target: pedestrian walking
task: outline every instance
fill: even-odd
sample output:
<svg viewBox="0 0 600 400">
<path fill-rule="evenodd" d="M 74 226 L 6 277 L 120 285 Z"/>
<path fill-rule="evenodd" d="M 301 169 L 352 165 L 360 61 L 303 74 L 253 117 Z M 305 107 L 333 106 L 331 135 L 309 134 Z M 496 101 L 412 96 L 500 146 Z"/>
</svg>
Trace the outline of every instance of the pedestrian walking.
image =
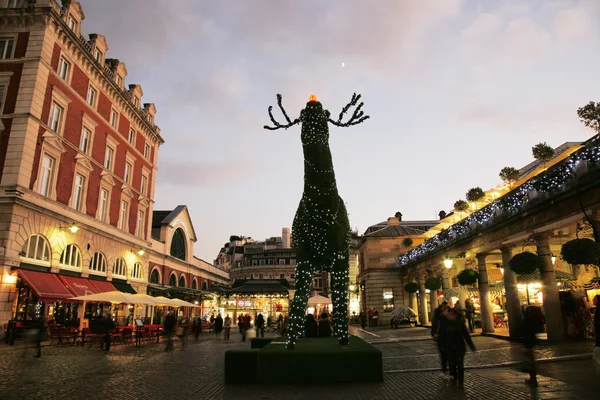
<svg viewBox="0 0 600 400">
<path fill-rule="evenodd" d="M 167 342 L 165 348 L 166 353 L 173 350 L 173 341 L 172 341 L 177 321 L 173 310 L 170 310 L 165 318 L 164 325 L 164 329 L 167 336 Z"/>
<path fill-rule="evenodd" d="M 107 314 L 102 324 L 103 334 L 104 332 L 103 341 L 103 350 L 107 352 L 111 351 L 110 350 L 111 338 L 111 334 L 115 326 L 114 322 L 110 314 Z"/>
<path fill-rule="evenodd" d="M 374 309 L 373 312 L 373 323 L 374 327 L 378 327 L 378 321 L 379 317 L 377 309 Z"/>
<path fill-rule="evenodd" d="M 259 333 L 261 338 L 262 337 L 264 337 L 265 323 L 262 313 L 258 313 L 255 323 L 256 333 L 256 337 L 259 337 Z"/>
<path fill-rule="evenodd" d="M 223 317 L 222 319 L 220 312 L 215 319 L 214 324 L 214 329 L 217 341 L 218 339 L 219 341 L 221 333 L 223 329 Z"/>
<path fill-rule="evenodd" d="M 177 335 L 179 339 L 181 344 L 182 350 L 185 350 L 187 343 L 188 331 L 189 323 L 188 319 L 184 316 L 181 321 L 178 327 L 177 328 Z"/>
<path fill-rule="evenodd" d="M 466 350 L 465 341 L 473 352 L 476 350 L 470 335 L 466 327 L 455 310 L 450 308 L 446 308 L 443 315 L 445 317 L 439 338 L 444 347 L 449 366 L 449 371 L 453 384 L 458 384 L 462 389 L 464 380 L 464 358 Z"/>
<path fill-rule="evenodd" d="M 286 315 L 282 320 L 280 332 L 282 337 L 286 337 L 287 333 L 287 329 L 289 324 L 289 316 Z"/>
<path fill-rule="evenodd" d="M 224 321 L 224 340 L 229 341 L 230 339 L 230 333 L 232 324 L 232 320 L 229 315 L 228 313 Z"/>
<path fill-rule="evenodd" d="M 464 311 L 470 333 L 474 333 L 474 317 L 475 311 L 473 303 L 471 299 L 466 299 L 465 302 L 465 306 Z"/>
<path fill-rule="evenodd" d="M 251 326 L 251 323 L 252 319 L 249 314 L 247 314 L 243 317 L 242 322 L 242 341 L 244 342 L 246 341 L 247 333 Z"/>
<path fill-rule="evenodd" d="M 444 313 L 448 306 L 447 301 L 444 301 L 435 309 L 434 314 L 432 321 L 431 335 L 436 343 L 440 357 L 442 368 L 442 372 L 445 374 L 447 371 L 447 365 L 448 365 L 446 352 L 444 343 L 440 339 L 441 332 L 444 328 L 445 322 L 445 317 Z"/>
<path fill-rule="evenodd" d="M 242 314 L 238 316 L 238 326 L 240 335 L 244 334 L 243 333 L 243 328 L 244 318 L 243 314 Z"/>
<path fill-rule="evenodd" d="M 534 350 L 534 346 L 537 339 L 536 334 L 541 330 L 543 323 L 543 316 L 540 307 L 530 306 L 524 309 L 522 327 L 523 332 L 524 352 L 523 362 L 521 370 L 529 374 L 529 378 L 525 382 L 526 384 L 534 387 L 538 385 L 537 378 L 537 370 Z"/>
<path fill-rule="evenodd" d="M 194 320 L 193 330 L 195 339 L 195 341 L 198 341 L 199 340 L 199 336 L 202 330 L 202 321 L 201 317 L 196 317 Z"/>
<path fill-rule="evenodd" d="M 373 310 L 368 308 L 367 313 L 368 327 L 371 328 L 373 328 Z"/>
</svg>

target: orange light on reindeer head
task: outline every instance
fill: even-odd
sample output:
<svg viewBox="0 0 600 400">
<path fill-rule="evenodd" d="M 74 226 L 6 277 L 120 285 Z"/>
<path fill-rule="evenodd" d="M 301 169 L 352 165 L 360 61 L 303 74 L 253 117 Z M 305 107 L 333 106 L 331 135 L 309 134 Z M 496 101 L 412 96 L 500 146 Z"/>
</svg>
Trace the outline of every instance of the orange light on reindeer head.
<svg viewBox="0 0 600 400">
<path fill-rule="evenodd" d="M 317 100 L 317 96 L 313 94 L 311 96 L 310 94 L 309 101 L 310 102 L 316 102 Z"/>
</svg>

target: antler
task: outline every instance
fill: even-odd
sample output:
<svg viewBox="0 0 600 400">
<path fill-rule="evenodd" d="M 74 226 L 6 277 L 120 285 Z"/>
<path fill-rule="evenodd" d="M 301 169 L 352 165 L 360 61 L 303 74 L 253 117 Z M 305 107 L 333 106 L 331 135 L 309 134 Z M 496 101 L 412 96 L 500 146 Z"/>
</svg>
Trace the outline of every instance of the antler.
<svg viewBox="0 0 600 400">
<path fill-rule="evenodd" d="M 361 95 L 354 93 L 350 102 L 344 107 L 340 113 L 337 121 L 331 120 L 333 119 L 328 119 L 329 122 L 339 127 L 347 127 L 352 125 L 356 125 L 371 117 L 367 115 L 364 115 L 364 111 L 361 110 L 364 103 L 362 102 L 357 106 L 351 118 L 347 122 L 343 123 L 342 119 L 347 112 L 351 106 L 355 106 L 361 97 Z"/>
<path fill-rule="evenodd" d="M 290 127 L 299 123 L 300 119 L 298 118 L 293 121 L 291 121 L 282 105 L 282 95 L 277 93 L 277 102 L 279 107 L 287 122 L 287 124 L 283 125 L 276 121 L 272 113 L 273 106 L 269 106 L 268 111 L 270 119 L 274 126 L 265 125 L 264 128 L 270 130 L 276 130 L 282 128 L 287 129 Z"/>
</svg>

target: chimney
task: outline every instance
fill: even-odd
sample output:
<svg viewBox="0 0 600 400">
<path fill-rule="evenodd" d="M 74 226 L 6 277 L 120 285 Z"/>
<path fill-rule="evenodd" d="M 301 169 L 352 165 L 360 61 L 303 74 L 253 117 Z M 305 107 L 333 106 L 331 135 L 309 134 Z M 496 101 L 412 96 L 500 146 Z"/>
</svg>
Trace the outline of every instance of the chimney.
<svg viewBox="0 0 600 400">
<path fill-rule="evenodd" d="M 396 217 L 391 217 L 387 220 L 388 222 L 388 226 L 396 226 L 400 225 L 400 220 Z"/>
<path fill-rule="evenodd" d="M 438 213 L 440 221 L 441 220 L 443 220 L 447 216 L 446 212 L 442 210 L 443 211 L 441 211 Z"/>
<path fill-rule="evenodd" d="M 282 244 L 283 248 L 291 248 L 291 237 L 290 228 L 282 228 Z"/>
<path fill-rule="evenodd" d="M 395 218 L 399 220 L 397 221 L 402 221 L 402 213 L 400 212 L 396 212 L 395 214 Z"/>
</svg>

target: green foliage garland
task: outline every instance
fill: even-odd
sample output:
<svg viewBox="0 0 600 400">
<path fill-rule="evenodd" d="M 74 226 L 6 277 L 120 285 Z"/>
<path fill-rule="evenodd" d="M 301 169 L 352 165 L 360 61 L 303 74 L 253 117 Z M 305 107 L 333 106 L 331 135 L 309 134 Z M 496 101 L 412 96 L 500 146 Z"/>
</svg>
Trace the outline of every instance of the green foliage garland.
<svg viewBox="0 0 600 400">
<path fill-rule="evenodd" d="M 581 122 L 587 127 L 589 127 L 595 131 L 596 133 L 600 134 L 600 102 L 597 103 L 593 102 L 589 102 L 588 104 L 578 109 L 577 112 Z"/>
<path fill-rule="evenodd" d="M 413 244 L 413 240 L 412 239 L 407 237 L 408 238 L 403 239 L 402 243 L 404 247 L 410 248 Z"/>
<path fill-rule="evenodd" d="M 350 101 L 342 110 L 337 120 L 331 120 L 329 111 L 324 110 L 322 105 L 313 95 L 300 114 L 299 118 L 290 119 L 282 104 L 282 95 L 277 95 L 278 106 L 285 119 L 285 123 L 279 123 L 272 114 L 273 106 L 269 107 L 268 111 L 272 126 L 264 125 L 267 130 L 287 129 L 301 123 L 301 139 L 304 157 L 304 187 L 303 194 L 292 225 L 292 240 L 296 253 L 296 290 L 291 304 L 287 332 L 287 348 L 293 349 L 302 332 L 313 278 L 317 272 L 330 272 L 333 313 L 333 331 L 340 344 L 347 345 L 349 341 L 348 326 L 349 243 L 351 231 L 346 206 L 338 193 L 329 142 L 329 123 L 341 127 L 355 125 L 369 118 L 361 109 L 364 104 L 359 102 L 361 96 L 355 93 Z M 352 115 L 345 123 L 341 121 L 352 106 L 356 106 Z"/>
<path fill-rule="evenodd" d="M 509 265 L 512 271 L 517 274 L 528 274 L 533 272 L 541 267 L 541 261 L 540 257 L 536 254 L 529 252 L 523 252 L 513 256 L 511 260 L 509 261 Z"/>
<path fill-rule="evenodd" d="M 459 284 L 463 286 L 467 286 L 472 285 L 477 282 L 478 278 L 479 275 L 477 271 L 472 269 L 467 269 L 460 271 L 457 275 L 457 280 Z"/>
<path fill-rule="evenodd" d="M 561 258 L 571 265 L 595 265 L 600 266 L 600 245 L 592 240 L 587 238 L 583 238 L 581 239 L 575 239 L 568 242 L 563 245 L 561 251 Z"/>
<path fill-rule="evenodd" d="M 437 291 L 442 285 L 442 279 L 438 277 L 429 277 L 425 282 L 425 287 L 431 291 Z"/>
<path fill-rule="evenodd" d="M 419 285 L 415 282 L 410 282 L 404 286 L 404 289 L 409 293 L 415 293 L 418 291 L 419 287 Z"/>
<path fill-rule="evenodd" d="M 485 192 L 479 187 L 475 187 L 468 190 L 467 194 L 466 192 L 466 197 L 467 201 L 471 202 L 475 202 L 480 200 L 485 196 Z"/>
<path fill-rule="evenodd" d="M 519 172 L 520 171 L 515 168 L 511 167 L 505 167 L 500 171 L 499 175 L 503 182 L 506 183 L 517 181 L 519 178 Z"/>
<path fill-rule="evenodd" d="M 466 211 L 468 208 L 468 203 L 465 201 L 463 200 L 459 200 L 454 203 L 454 209 L 457 211 Z"/>
<path fill-rule="evenodd" d="M 550 146 L 544 142 L 536 145 L 532 147 L 532 154 L 535 159 L 541 162 L 545 165 L 545 163 L 551 160 L 554 156 L 554 149 Z"/>
</svg>

